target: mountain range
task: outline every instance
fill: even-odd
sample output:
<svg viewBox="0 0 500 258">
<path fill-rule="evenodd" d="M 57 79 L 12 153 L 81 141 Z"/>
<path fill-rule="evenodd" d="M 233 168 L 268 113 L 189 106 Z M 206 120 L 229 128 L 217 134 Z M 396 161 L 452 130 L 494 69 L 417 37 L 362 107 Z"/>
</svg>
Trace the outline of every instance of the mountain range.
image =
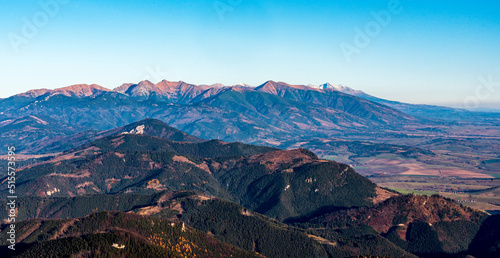
<svg viewBox="0 0 500 258">
<path fill-rule="evenodd" d="M 4 135 L 17 135 L 1 145 L 17 144 L 22 153 L 44 153 L 64 150 L 55 148 L 44 150 L 34 146 L 45 145 L 36 140 L 59 139 L 64 136 L 73 136 L 79 133 L 108 130 L 146 118 L 157 118 L 192 135 L 207 139 L 219 139 L 227 141 L 238 141 L 279 146 L 285 139 L 294 139 L 306 136 L 322 136 L 362 134 L 372 133 L 386 134 L 403 126 L 428 123 L 425 119 L 414 117 L 391 107 L 352 95 L 342 93 L 333 88 L 319 89 L 305 86 L 269 81 L 255 88 L 246 86 L 211 86 L 162 81 L 156 85 L 146 80 L 137 84 L 125 84 L 113 90 L 109 90 L 97 85 L 76 85 L 54 90 L 34 90 L 0 100 L 0 124 Z M 31 136 L 22 136 L 23 131 Z"/>
<path fill-rule="evenodd" d="M 45 89 L 39 89 L 33 90 L 13 96 L 18 97 L 37 98 L 41 96 L 48 96 L 61 95 L 69 97 L 94 97 L 106 93 L 116 92 L 139 99 L 152 99 L 161 100 L 173 103 L 183 104 L 196 103 L 203 99 L 216 95 L 227 90 L 232 90 L 253 89 L 259 92 L 264 92 L 283 97 L 286 95 L 290 95 L 288 91 L 291 89 L 324 93 L 331 91 L 340 92 L 349 95 L 358 97 L 378 103 L 383 104 L 413 115 L 425 118 L 436 118 L 448 120 L 453 119 L 472 119 L 479 114 L 482 116 L 488 117 L 488 113 L 472 112 L 462 109 L 444 107 L 429 105 L 420 105 L 410 104 L 378 98 L 359 90 L 355 90 L 344 85 L 335 85 L 328 83 L 320 85 L 293 85 L 281 82 L 268 81 L 261 85 L 256 87 L 252 87 L 246 84 L 240 84 L 232 86 L 225 86 L 221 84 L 205 85 L 197 85 L 191 84 L 181 81 L 173 82 L 164 80 L 156 84 L 149 81 L 142 81 L 137 84 L 130 83 L 126 83 L 112 90 L 103 87 L 95 84 L 90 85 L 82 84 L 74 85 L 53 90 Z M 297 101 L 297 96 L 291 98 Z"/>
</svg>

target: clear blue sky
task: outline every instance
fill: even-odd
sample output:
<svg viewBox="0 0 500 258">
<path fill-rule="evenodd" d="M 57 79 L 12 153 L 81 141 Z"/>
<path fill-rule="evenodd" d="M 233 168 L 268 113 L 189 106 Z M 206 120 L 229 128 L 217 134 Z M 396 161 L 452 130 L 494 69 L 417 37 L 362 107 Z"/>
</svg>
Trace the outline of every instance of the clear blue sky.
<svg viewBox="0 0 500 258">
<path fill-rule="evenodd" d="M 239 83 L 258 85 L 270 79 L 295 84 L 318 84 L 327 82 L 346 85 L 379 97 L 407 102 L 451 105 L 477 101 L 481 107 L 500 107 L 500 3 L 496 1 L 421 1 L 400 0 L 370 1 L 345 0 L 303 1 L 218 0 L 150 1 L 66 0 L 48 9 L 39 3 L 58 3 L 56 0 L 29 1 L 0 1 L 0 77 L 2 81 L 0 97 L 5 97 L 35 88 L 55 88 L 81 83 L 95 83 L 112 89 L 126 82 L 138 82 L 146 78 L 154 82 L 164 79 L 200 84 L 222 83 L 228 85 Z M 390 22 L 385 15 L 380 23 L 371 13 L 390 11 Z M 369 42 L 361 42 L 356 27 L 363 32 L 368 28 Z M 346 55 L 346 46 L 356 47 L 356 51 Z M 486 86 L 481 83 L 480 76 L 491 82 Z M 388 9 L 388 4 L 398 5 Z"/>
</svg>

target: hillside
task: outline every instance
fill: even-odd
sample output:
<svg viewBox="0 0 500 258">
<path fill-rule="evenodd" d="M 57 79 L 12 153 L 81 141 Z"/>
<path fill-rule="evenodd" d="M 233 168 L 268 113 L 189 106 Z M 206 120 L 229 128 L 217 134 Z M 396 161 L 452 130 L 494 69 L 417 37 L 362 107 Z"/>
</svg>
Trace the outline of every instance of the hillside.
<svg viewBox="0 0 500 258">
<path fill-rule="evenodd" d="M 423 119 L 443 121 L 466 122 L 466 123 L 475 122 L 490 123 L 500 118 L 499 112 L 482 112 L 465 110 L 466 106 L 456 105 L 456 107 L 449 107 L 433 105 L 417 104 L 411 104 L 398 101 L 384 99 L 371 95 L 359 90 L 355 90 L 344 85 L 333 85 L 328 83 L 317 86 L 311 84 L 310 86 L 313 90 L 320 89 L 340 92 L 361 98 L 388 106 L 415 117 L 418 117 Z"/>
<path fill-rule="evenodd" d="M 35 153 L 40 154 L 61 152 L 78 147 L 95 140 L 112 135 L 125 134 L 142 134 L 179 142 L 189 142 L 198 143 L 206 141 L 194 136 L 189 135 L 159 120 L 153 119 L 144 119 L 128 125 L 105 131 L 88 130 L 80 133 L 73 133 L 77 130 L 72 127 L 68 127 L 50 118 L 43 118 L 46 120 L 33 116 L 29 116 L 14 120 L 7 120 L 0 122 L 0 128 L 4 129 L 4 135 L 0 137 L 0 141 L 15 132 L 19 138 L 15 140 L 11 138 L 4 145 L 15 143 L 18 153 L 26 154 Z"/>
<path fill-rule="evenodd" d="M 124 84 L 121 86 L 114 89 L 114 91 L 128 95 L 137 99 L 153 99 L 175 103 L 187 104 L 193 99 L 210 88 L 209 86 L 189 84 L 181 81 L 173 82 L 162 80 L 160 83 L 154 84 L 148 81 L 143 81 L 137 84 Z"/>
<path fill-rule="evenodd" d="M 57 232 L 65 231 L 64 234 L 59 233 L 58 237 L 72 236 L 74 228 L 90 227 L 80 225 L 80 221 L 97 216 L 96 210 L 118 210 L 143 216 L 154 223 L 153 231 L 157 229 L 157 219 L 170 221 L 180 225 L 179 219 L 186 224 L 187 228 L 192 227 L 229 244 L 248 251 L 255 251 L 267 257 L 324 257 L 339 254 L 337 248 L 339 244 L 336 240 L 329 241 L 316 235 L 312 232 L 284 224 L 253 211 L 224 200 L 191 192 L 164 192 L 148 195 L 131 194 L 83 196 L 70 198 L 55 198 L 23 197 L 19 200 L 21 217 L 25 221 L 17 224 L 23 226 L 22 232 L 31 232 L 30 235 L 22 233 L 24 243 L 34 244 L 33 242 L 43 243 Z M 378 250 L 366 248 L 348 250 L 343 250 L 343 254 L 363 254 L 368 255 L 381 254 L 413 257 L 381 237 L 377 242 Z M 49 220 L 25 220 L 29 218 L 67 218 L 60 223 Z M 25 213 L 26 207 L 36 207 L 37 212 Z M 103 231 L 102 227 L 98 224 L 91 227 Z M 128 228 L 121 225 L 120 230 L 132 231 Z M 65 230 L 60 229 L 65 226 Z"/>
<path fill-rule="evenodd" d="M 304 227 L 318 228 L 314 231 L 325 237 L 340 237 L 348 231 L 355 232 L 362 232 L 369 228 L 372 232 L 385 238 L 407 251 L 418 255 L 453 254 L 467 253 L 472 242 L 476 241 L 482 234 L 478 234 L 482 224 L 488 216 L 484 213 L 459 205 L 455 201 L 437 196 L 425 196 L 406 195 L 391 198 L 371 208 L 359 208 L 339 211 L 315 218 L 305 223 Z"/>
<path fill-rule="evenodd" d="M 214 172 L 222 186 L 226 186 L 227 191 L 238 197 L 242 205 L 256 211 L 281 220 L 310 215 L 315 212 L 324 212 L 325 210 L 356 206 L 368 206 L 372 204 L 371 198 L 376 197 L 375 185 L 368 180 L 358 174 L 349 166 L 331 161 L 319 160 L 313 153 L 303 149 L 285 151 L 277 151 L 253 156 L 230 165 L 233 161 L 223 163 L 221 170 Z"/>
<path fill-rule="evenodd" d="M 218 240 L 206 234 L 192 228 L 177 220 L 170 220 L 144 217 L 128 213 L 106 212 L 98 212 L 82 218 L 61 220 L 31 220 L 17 223 L 19 237 L 14 254 L 4 246 L 1 251 L 5 255 L 12 255 L 16 257 L 51 256 L 61 257 L 76 256 L 83 256 L 142 257 L 146 254 L 151 257 L 263 257 L 255 253 L 245 251 Z M 2 234 L 2 243 L 5 243 L 5 234 Z M 3 226 L 2 232 L 7 229 Z"/>
<path fill-rule="evenodd" d="M 312 103 L 337 110 L 339 110 L 367 120 L 382 123 L 389 123 L 399 119 L 401 123 L 418 122 L 418 120 L 402 112 L 381 104 L 372 102 L 354 95 L 346 94 L 337 90 L 325 89 L 315 89 L 310 87 L 297 85 L 292 85 L 282 82 L 269 81 L 255 88 L 256 91 L 269 93 L 275 95 L 288 99 L 304 103 Z"/>
<path fill-rule="evenodd" d="M 202 139 L 188 134 L 175 128 L 170 126 L 162 121 L 155 119 L 144 119 L 137 122 L 121 127 L 103 132 L 101 135 L 103 137 L 112 135 L 121 134 L 143 134 L 153 136 L 164 139 L 174 141 L 181 142 L 185 142 L 198 143 L 206 141 Z"/>
<path fill-rule="evenodd" d="M 73 85 L 53 90 L 45 89 L 31 90 L 27 92 L 16 95 L 15 96 L 32 98 L 47 97 L 55 95 L 62 95 L 70 97 L 84 97 L 95 96 L 107 92 L 112 91 L 99 85 L 94 84 L 90 85 L 84 84 L 76 84 L 78 85 Z"/>
<path fill-rule="evenodd" d="M 47 199 L 24 197 L 20 199 L 20 211 L 24 211 L 30 201 L 29 207 L 37 207 L 38 212 L 21 215 L 25 219 L 29 217 L 66 218 L 66 223 L 100 210 L 112 210 L 131 211 L 142 216 L 148 216 L 148 223 L 153 220 L 155 226 L 157 219 L 174 221 L 179 219 L 189 226 L 227 243 L 246 250 L 258 252 L 268 257 L 305 257 L 315 256 L 324 258 L 327 254 L 334 257 L 345 257 L 357 255 L 374 255 L 394 257 L 414 257 L 411 253 L 426 256 L 436 255 L 473 254 L 477 257 L 492 257 L 495 253 L 498 237 L 497 226 L 500 216 L 489 216 L 461 206 L 441 197 L 405 196 L 393 197 L 376 205 L 372 208 L 357 208 L 338 211 L 311 219 L 307 222 L 284 224 L 243 207 L 218 198 L 193 192 L 163 192 L 156 194 L 146 195 L 130 194 L 85 196 L 69 198 L 51 198 Z M 51 238 L 39 236 L 41 230 L 47 234 L 53 234 L 60 231 L 58 226 L 51 230 L 44 225 L 42 220 L 42 226 L 37 225 L 37 230 L 23 241 L 44 241 Z M 28 220 L 21 223 L 32 223 L 39 224 L 37 220 Z"/>
<path fill-rule="evenodd" d="M 327 257 L 345 257 L 357 255 L 380 255 L 396 257 L 414 257 L 408 253 L 381 237 L 376 241 L 362 241 L 351 239 L 359 244 L 356 248 L 345 249 L 345 245 L 337 239 L 325 239 L 314 232 L 293 227 L 270 220 L 257 213 L 220 200 L 209 200 L 200 205 L 186 205 L 187 209 L 183 211 L 182 220 L 200 230 L 212 233 L 222 240 L 247 250 L 251 250 L 255 247 L 260 248 L 260 253 L 268 257 Z"/>
<path fill-rule="evenodd" d="M 2 150 L 6 150 L 8 146 L 14 145 L 23 149 L 31 150 L 31 153 L 40 153 L 41 148 L 39 143 L 46 143 L 60 140 L 73 134 L 78 129 L 67 125 L 48 117 L 26 116 L 22 117 L 0 120 L 0 146 Z"/>
</svg>

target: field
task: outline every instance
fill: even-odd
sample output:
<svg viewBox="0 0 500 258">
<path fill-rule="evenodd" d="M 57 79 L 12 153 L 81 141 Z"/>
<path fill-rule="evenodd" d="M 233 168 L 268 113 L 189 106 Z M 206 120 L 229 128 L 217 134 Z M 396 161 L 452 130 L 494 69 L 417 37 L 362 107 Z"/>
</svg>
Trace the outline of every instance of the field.
<svg viewBox="0 0 500 258">
<path fill-rule="evenodd" d="M 483 161 L 481 165 L 486 169 L 491 170 L 493 170 L 500 171 L 500 159 L 491 159 Z M 500 172 L 499 174 L 495 174 L 496 179 L 497 178 L 500 178 Z"/>
<path fill-rule="evenodd" d="M 467 178 L 445 177 L 413 176 L 407 176 L 401 175 L 399 176 L 375 175 L 368 178 L 380 186 L 391 189 L 404 194 L 411 193 L 421 195 L 429 195 L 438 194 L 442 196 L 456 200 L 458 202 L 476 209 L 482 210 L 495 214 L 500 212 L 500 180 L 496 179 L 473 179 Z"/>
<path fill-rule="evenodd" d="M 395 155 L 378 155 L 374 157 L 362 158 L 358 159 L 358 161 L 364 169 L 360 169 L 359 172 L 363 174 L 382 174 L 405 175 L 437 176 L 442 177 L 478 178 L 493 178 L 493 176 L 481 172 L 476 169 L 471 168 L 467 169 L 457 165 L 445 164 L 446 161 L 437 162 L 428 162 L 431 161 L 435 161 L 439 158 L 432 157 L 406 158 L 402 158 Z"/>
<path fill-rule="evenodd" d="M 492 213 L 500 213 L 500 147 L 500 131 L 497 125 L 474 126 L 469 124 L 459 126 L 438 128 L 441 133 L 424 133 L 420 134 L 399 132 L 406 136 L 390 137 L 386 136 L 366 138 L 353 136 L 349 141 L 324 140 L 320 142 L 326 146 L 303 144 L 312 149 L 318 150 L 320 157 L 349 164 L 358 172 L 379 185 L 404 194 L 432 195 L 437 194 L 453 199 L 465 205 Z"/>
</svg>

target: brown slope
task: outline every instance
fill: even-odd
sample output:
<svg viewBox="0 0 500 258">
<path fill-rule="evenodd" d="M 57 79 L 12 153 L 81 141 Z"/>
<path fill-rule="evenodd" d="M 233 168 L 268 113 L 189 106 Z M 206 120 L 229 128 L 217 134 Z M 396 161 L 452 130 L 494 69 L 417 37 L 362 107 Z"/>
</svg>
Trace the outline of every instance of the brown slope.
<svg viewBox="0 0 500 258">
<path fill-rule="evenodd" d="M 210 86 L 202 85 L 197 85 L 191 84 L 181 81 L 174 82 L 172 81 L 163 80 L 155 85 L 149 81 L 142 81 L 137 84 L 124 84 L 119 87 L 115 88 L 114 91 L 128 95 L 134 97 L 149 97 L 153 95 L 176 103 L 187 103 L 194 98 L 199 95 L 203 92 L 210 88 Z"/>
<path fill-rule="evenodd" d="M 36 98 L 49 92 L 52 90 L 44 88 L 42 89 L 37 89 L 26 91 L 28 92 L 21 93 L 15 96 L 23 97 Z"/>
<path fill-rule="evenodd" d="M 363 208 L 341 211 L 332 213 L 323 217 L 314 219 L 314 221 L 331 222 L 351 221 L 356 224 L 363 225 L 368 225 L 372 227 L 380 233 L 387 233 L 393 226 L 400 226 L 405 228 L 410 224 L 414 222 L 423 222 L 431 225 L 440 222 L 461 221 L 459 220 L 476 221 L 487 214 L 472 209 L 458 205 L 455 201 L 441 197 L 436 195 L 430 196 L 404 195 L 390 198 L 385 201 L 378 204 L 372 208 Z"/>
<path fill-rule="evenodd" d="M 66 96 L 85 97 L 91 96 L 102 93 L 111 91 L 111 90 L 95 84 L 90 85 L 84 84 L 76 84 L 78 85 L 74 85 L 57 89 L 52 92 L 55 94 L 61 94 Z"/>
<path fill-rule="evenodd" d="M 19 94 L 16 96 L 35 98 L 44 95 L 48 93 L 51 95 L 56 95 L 60 94 L 69 97 L 87 97 L 92 96 L 106 92 L 112 91 L 99 85 L 95 84 L 87 85 L 89 84 L 75 84 L 77 85 L 66 86 L 68 87 L 58 88 L 53 90 L 45 89 L 37 89 L 28 91 L 24 93 Z"/>
<path fill-rule="evenodd" d="M 148 96 L 152 94 L 154 92 L 159 92 L 159 90 L 156 86 L 156 85 L 151 82 L 147 80 L 143 81 L 142 81 L 137 84 L 123 84 L 123 85 L 119 87 L 114 89 L 114 91 L 132 96 Z"/>
<path fill-rule="evenodd" d="M 181 81 L 175 82 L 171 82 L 164 80 L 156 84 L 160 94 L 174 100 L 178 100 L 181 102 L 185 102 L 194 98 L 210 87 L 206 86 L 200 86 L 187 83 Z"/>
</svg>

